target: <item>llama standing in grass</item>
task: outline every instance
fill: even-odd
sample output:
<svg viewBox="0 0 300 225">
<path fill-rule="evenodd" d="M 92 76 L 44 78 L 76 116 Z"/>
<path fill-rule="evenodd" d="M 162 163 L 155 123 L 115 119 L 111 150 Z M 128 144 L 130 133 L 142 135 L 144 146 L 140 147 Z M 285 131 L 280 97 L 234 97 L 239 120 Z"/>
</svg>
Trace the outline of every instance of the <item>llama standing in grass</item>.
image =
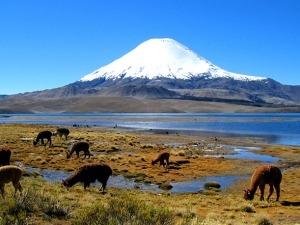
<svg viewBox="0 0 300 225">
<path fill-rule="evenodd" d="M 56 130 L 57 131 L 52 134 L 53 136 L 57 136 L 57 135 L 61 138 L 64 136 L 67 141 L 68 137 L 68 136 L 70 133 L 69 129 L 65 128 L 59 128 Z"/>
<path fill-rule="evenodd" d="M 152 160 L 152 165 L 157 164 L 155 163 L 160 162 L 160 165 L 159 166 L 163 165 L 163 167 L 167 169 L 169 165 L 169 161 L 170 153 L 168 152 L 163 152 L 162 154 L 161 152 L 155 160 Z M 166 161 L 166 165 L 165 163 L 164 161 Z"/>
<path fill-rule="evenodd" d="M 11 181 L 15 189 L 15 195 L 18 189 L 21 194 L 22 194 L 22 187 L 20 183 L 20 181 L 23 172 L 22 169 L 17 166 L 11 165 L 5 165 L 7 166 L 0 167 L 0 188 L 3 200 L 4 198 L 5 200 L 5 183 L 10 183 Z"/>
<path fill-rule="evenodd" d="M 79 157 L 80 150 L 81 151 L 85 152 L 84 153 L 84 157 L 85 159 L 87 155 L 89 159 L 91 155 L 92 155 L 89 150 L 89 143 L 82 141 L 75 143 L 72 147 L 71 151 L 68 153 L 67 151 L 67 159 L 69 159 L 74 152 L 76 153 L 77 157 L 78 159 Z"/>
<path fill-rule="evenodd" d="M 11 150 L 10 151 L 9 147 L 5 146 L 0 146 L 0 166 L 10 165 L 8 164 L 10 164 Z"/>
<path fill-rule="evenodd" d="M 47 141 L 46 145 L 48 142 L 50 147 L 52 143 L 51 139 L 52 135 L 52 132 L 50 131 L 43 131 L 41 132 L 37 135 L 36 140 L 33 141 L 33 145 L 36 146 L 39 141 L 41 141 L 41 145 L 45 145 L 44 140 L 45 139 L 47 139 Z"/>
<path fill-rule="evenodd" d="M 278 201 L 280 196 L 280 185 L 282 178 L 282 174 L 279 168 L 271 165 L 264 165 L 259 167 L 254 171 L 254 172 L 252 176 L 249 189 L 244 191 L 244 199 L 247 200 L 252 200 L 257 189 L 259 186 L 260 192 L 260 200 L 264 200 L 264 193 L 265 185 L 267 184 L 270 186 L 269 193 L 267 200 L 269 201 L 269 199 L 273 192 L 275 186 L 277 196 L 275 201 Z"/>
<path fill-rule="evenodd" d="M 106 187 L 109 178 L 112 174 L 112 170 L 108 165 L 104 164 L 89 163 L 91 164 L 86 164 L 78 168 L 71 176 L 64 180 L 62 180 L 62 184 L 67 187 L 71 187 L 77 183 L 80 182 L 84 183 L 84 189 L 85 189 L 90 186 L 90 183 L 94 183 L 97 179 L 102 185 L 100 192 L 102 188 L 102 192 L 103 194 Z"/>
</svg>

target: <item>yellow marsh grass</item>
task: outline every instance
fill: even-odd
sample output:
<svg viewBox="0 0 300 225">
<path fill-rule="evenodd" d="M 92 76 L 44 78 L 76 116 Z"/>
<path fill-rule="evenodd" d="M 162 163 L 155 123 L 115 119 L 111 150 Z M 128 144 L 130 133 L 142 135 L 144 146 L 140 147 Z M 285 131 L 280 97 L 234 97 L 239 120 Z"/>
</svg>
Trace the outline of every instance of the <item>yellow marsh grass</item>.
<svg viewBox="0 0 300 225">
<path fill-rule="evenodd" d="M 299 208 L 300 162 L 299 147 L 269 145 L 249 138 L 245 139 L 239 139 L 221 138 L 216 145 L 213 138 L 179 136 L 171 135 L 159 135 L 111 130 L 105 130 L 89 128 L 70 128 L 71 132 L 68 142 L 58 137 L 53 137 L 53 147 L 43 146 L 32 147 L 32 141 L 22 141 L 22 138 L 35 138 L 38 132 L 46 129 L 54 131 L 56 126 L 34 125 L 14 125 L 0 124 L 0 144 L 9 146 L 12 151 L 11 163 L 21 163 L 27 166 L 66 171 L 72 171 L 84 163 L 101 161 L 110 165 L 116 174 L 125 171 L 134 174 L 142 173 L 146 175 L 146 180 L 154 183 L 187 180 L 205 176 L 235 174 L 251 174 L 260 162 L 249 160 L 241 160 L 205 157 L 195 153 L 190 144 L 198 143 L 201 139 L 201 148 L 215 148 L 211 146 L 231 144 L 229 145 L 261 147 L 262 154 L 269 154 L 283 158 L 278 165 L 287 168 L 283 173 L 281 201 L 286 202 L 286 206 L 274 201 L 274 195 L 269 203 L 258 201 L 258 191 L 250 208 L 254 208 L 255 213 L 244 211 L 245 205 L 250 204 L 242 199 L 243 192 L 249 185 L 249 179 L 243 179 L 225 190 L 210 193 L 206 192 L 195 194 L 171 194 L 165 193 L 161 194 L 150 192 L 143 192 L 136 190 L 124 190 L 108 187 L 106 195 L 99 194 L 98 187 L 92 187 L 84 192 L 82 183 L 67 190 L 59 184 L 48 183 L 36 178 L 23 178 L 21 182 L 25 190 L 33 186 L 44 192 L 55 195 L 59 192 L 59 198 L 65 204 L 70 205 L 74 214 L 80 209 L 100 201 L 105 202 L 109 199 L 122 193 L 127 192 L 134 197 L 158 206 L 165 206 L 178 213 L 178 221 L 182 221 L 180 217 L 188 207 L 197 218 L 190 219 L 205 224 L 213 223 L 228 224 L 258 224 L 260 217 L 271 218 L 270 222 L 274 224 L 296 224 L 300 219 Z M 76 140 L 88 140 L 91 144 L 91 149 L 95 155 L 90 159 L 76 159 L 75 154 L 67 161 L 65 153 Z M 159 165 L 152 166 L 151 161 L 162 151 L 171 151 L 170 160 L 174 162 L 181 160 L 189 160 L 190 163 L 181 165 L 179 170 L 170 170 L 166 172 Z M 28 215 L 30 221 L 35 221 L 52 224 L 71 224 L 69 220 L 63 220 L 59 223 L 55 217 L 44 222 L 39 214 Z M 12 199 L 13 188 L 11 184 L 6 184 L 8 202 Z M 121 150 L 114 152 L 107 152 L 113 145 Z"/>
</svg>

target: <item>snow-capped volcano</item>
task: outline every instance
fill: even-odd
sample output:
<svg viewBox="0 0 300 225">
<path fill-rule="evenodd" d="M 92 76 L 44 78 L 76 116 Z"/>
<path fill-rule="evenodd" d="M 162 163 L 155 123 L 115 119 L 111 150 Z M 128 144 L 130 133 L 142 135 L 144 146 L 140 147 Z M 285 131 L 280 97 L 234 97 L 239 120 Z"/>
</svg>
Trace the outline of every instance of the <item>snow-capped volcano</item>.
<svg viewBox="0 0 300 225">
<path fill-rule="evenodd" d="M 268 79 L 264 77 L 251 76 L 234 73 L 229 72 L 213 64 L 207 60 L 190 50 L 185 46 L 172 39 L 166 38 L 161 39 L 151 39 L 144 42 L 122 57 L 103 67 L 83 77 L 78 81 L 91 81 L 100 78 L 110 79 L 129 78 L 143 78 L 154 79 L 160 77 L 182 79 L 189 79 L 196 76 L 206 76 L 209 78 L 216 78 L 220 77 L 227 78 L 232 78 L 238 80 L 243 80 L 248 81 Z"/>
<path fill-rule="evenodd" d="M 17 95 L 14 101 L 4 99 L 1 105 L 5 113 L 8 108 L 14 112 L 19 112 L 19 108 L 24 112 L 41 112 L 41 106 L 46 111 L 53 110 L 61 112 L 181 112 L 224 112 L 238 106 L 237 110 L 241 112 L 244 105 L 246 111 L 259 107 L 260 109 L 269 111 L 280 106 L 299 106 L 300 100 L 300 86 L 283 85 L 276 81 L 268 78 L 244 75 L 229 72 L 213 64 L 172 39 L 150 39 L 115 61 L 91 73 L 72 83 L 61 87 Z M 21 107 L 16 107 L 20 102 L 25 102 Z M 205 104 L 209 101 L 213 104 Z M 294 110 L 293 108 L 287 109 L 285 110 Z M 32 107 L 33 103 L 37 106 Z"/>
</svg>

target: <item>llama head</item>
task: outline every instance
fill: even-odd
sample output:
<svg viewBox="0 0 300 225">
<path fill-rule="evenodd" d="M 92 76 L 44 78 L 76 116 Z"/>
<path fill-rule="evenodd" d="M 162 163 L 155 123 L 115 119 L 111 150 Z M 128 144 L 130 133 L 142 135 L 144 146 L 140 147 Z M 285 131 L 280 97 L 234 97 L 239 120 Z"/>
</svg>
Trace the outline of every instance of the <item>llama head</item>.
<svg viewBox="0 0 300 225">
<path fill-rule="evenodd" d="M 248 189 L 246 190 L 244 190 L 244 199 L 247 200 L 253 200 L 254 196 L 252 195 L 250 190 Z"/>
<path fill-rule="evenodd" d="M 67 152 L 66 151 L 67 157 L 68 160 L 71 156 L 71 154 L 70 154 Z"/>
<path fill-rule="evenodd" d="M 68 187 L 68 182 L 66 180 L 62 180 L 61 184 L 62 182 L 62 186 L 63 185 L 67 187 Z"/>
</svg>

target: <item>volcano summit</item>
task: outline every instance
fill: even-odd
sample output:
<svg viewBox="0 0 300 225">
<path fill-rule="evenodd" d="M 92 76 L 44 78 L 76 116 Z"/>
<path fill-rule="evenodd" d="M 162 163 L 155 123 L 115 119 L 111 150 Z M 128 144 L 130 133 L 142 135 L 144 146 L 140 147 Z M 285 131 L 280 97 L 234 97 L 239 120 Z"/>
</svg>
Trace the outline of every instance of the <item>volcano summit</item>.
<svg viewBox="0 0 300 225">
<path fill-rule="evenodd" d="M 141 78 L 156 79 L 161 77 L 175 79 L 190 79 L 199 76 L 205 76 L 208 78 L 232 78 L 238 80 L 262 80 L 267 78 L 243 75 L 229 72 L 224 70 L 201 57 L 183 45 L 172 39 L 165 38 L 163 39 L 151 39 L 141 44 L 130 52 L 106 66 L 103 67 L 83 77 L 78 81 L 90 81 L 101 78 L 109 79 L 132 78 Z"/>
</svg>

